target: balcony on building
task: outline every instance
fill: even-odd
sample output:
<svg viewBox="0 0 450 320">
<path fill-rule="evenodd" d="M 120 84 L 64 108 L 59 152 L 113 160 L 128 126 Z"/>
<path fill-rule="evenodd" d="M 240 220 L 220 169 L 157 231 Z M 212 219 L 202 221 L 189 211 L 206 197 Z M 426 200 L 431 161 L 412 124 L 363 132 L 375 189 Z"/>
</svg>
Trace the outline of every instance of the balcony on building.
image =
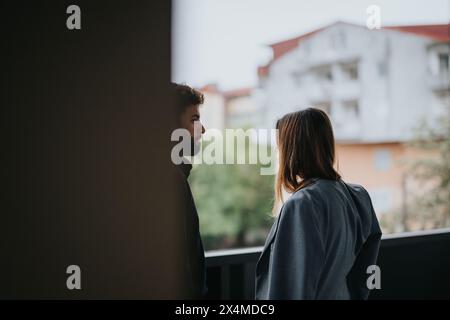
<svg viewBox="0 0 450 320">
<path fill-rule="evenodd" d="M 429 86 L 435 93 L 440 94 L 450 94 L 450 44 L 446 43 L 438 43 L 433 45 L 428 48 L 429 64 L 427 79 L 427 82 Z"/>
</svg>

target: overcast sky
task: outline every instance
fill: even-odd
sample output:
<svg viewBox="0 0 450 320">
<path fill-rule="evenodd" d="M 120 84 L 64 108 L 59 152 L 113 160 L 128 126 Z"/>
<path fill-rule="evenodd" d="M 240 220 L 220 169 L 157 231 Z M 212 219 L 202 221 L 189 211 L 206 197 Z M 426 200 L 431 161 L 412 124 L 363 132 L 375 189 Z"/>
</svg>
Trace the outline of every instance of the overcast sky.
<svg viewBox="0 0 450 320">
<path fill-rule="evenodd" d="M 448 23 L 450 19 L 450 0 L 314 0 L 175 0 L 173 12 L 173 66 L 172 77 L 174 81 L 187 83 L 196 86 L 200 86 L 210 83 L 217 83 L 221 89 L 225 90 L 256 85 L 256 66 L 266 63 L 271 57 L 267 44 L 293 37 L 339 20 L 365 25 L 368 16 L 365 10 L 371 5 L 378 5 L 381 10 L 381 25 L 394 25 Z"/>
</svg>

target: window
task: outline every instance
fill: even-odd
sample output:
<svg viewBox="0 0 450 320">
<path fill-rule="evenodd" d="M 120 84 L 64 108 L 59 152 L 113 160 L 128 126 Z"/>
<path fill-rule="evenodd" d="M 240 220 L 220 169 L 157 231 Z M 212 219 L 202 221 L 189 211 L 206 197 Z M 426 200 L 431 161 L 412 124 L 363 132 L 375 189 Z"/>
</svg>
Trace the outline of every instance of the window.
<svg viewBox="0 0 450 320">
<path fill-rule="evenodd" d="M 344 115 L 344 118 L 355 118 L 359 116 L 359 105 L 357 100 L 351 100 L 347 101 L 344 101 L 342 104 L 343 111 Z"/>
<path fill-rule="evenodd" d="M 317 68 L 316 73 L 317 78 L 320 80 L 325 81 L 331 81 L 333 80 L 333 76 L 331 68 L 331 66 L 327 66 L 323 67 Z"/>
<path fill-rule="evenodd" d="M 357 80 L 358 78 L 358 67 L 357 63 L 353 63 L 349 64 L 343 64 L 341 68 L 343 74 L 345 79 L 352 80 Z"/>
<path fill-rule="evenodd" d="M 391 167 L 391 153 L 389 150 L 385 149 L 380 149 L 382 150 L 376 150 L 375 153 L 374 165 L 376 170 L 379 171 L 386 171 L 390 169 Z"/>
<path fill-rule="evenodd" d="M 450 71 L 450 66 L 449 68 L 450 62 L 450 55 L 447 53 L 441 53 L 438 55 L 439 65 L 439 70 L 440 74 L 448 74 Z"/>
<path fill-rule="evenodd" d="M 388 73 L 388 65 L 387 61 L 383 60 L 383 61 L 378 62 L 377 66 L 378 68 L 378 72 L 379 76 L 383 77 L 387 75 Z"/>
</svg>

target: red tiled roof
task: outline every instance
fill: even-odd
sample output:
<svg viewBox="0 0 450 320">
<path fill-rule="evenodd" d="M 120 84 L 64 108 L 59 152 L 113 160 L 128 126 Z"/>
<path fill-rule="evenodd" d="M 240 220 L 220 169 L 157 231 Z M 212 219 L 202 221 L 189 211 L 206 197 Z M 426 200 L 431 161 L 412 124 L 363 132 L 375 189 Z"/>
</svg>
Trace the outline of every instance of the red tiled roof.
<svg viewBox="0 0 450 320">
<path fill-rule="evenodd" d="M 313 35 L 332 25 L 339 23 L 339 21 L 324 27 L 320 28 L 304 34 L 297 37 L 278 42 L 269 45 L 272 49 L 273 53 L 273 57 L 271 61 L 267 65 L 258 67 L 258 77 L 264 77 L 268 74 L 269 68 L 272 62 L 278 59 L 285 54 L 297 47 L 300 42 Z"/>
<path fill-rule="evenodd" d="M 258 73 L 258 77 L 264 77 L 268 75 L 269 68 L 270 64 L 269 64 L 262 66 L 258 66 L 257 73 Z"/>
<path fill-rule="evenodd" d="M 279 42 L 268 45 L 272 48 L 273 52 L 273 60 L 277 59 L 286 53 L 297 47 L 299 43 L 303 40 L 324 29 L 325 28 L 320 28 L 297 37 Z"/>
<path fill-rule="evenodd" d="M 437 41 L 448 42 L 450 41 L 450 24 L 440 24 L 438 25 L 419 25 L 397 26 L 393 26 L 383 27 L 383 29 L 394 30 L 414 34 L 431 38 Z M 267 65 L 258 67 L 258 76 L 263 77 L 267 75 L 270 64 L 298 46 L 300 42 L 313 35 L 340 22 L 336 22 L 325 27 L 321 28 L 315 30 L 297 37 L 268 45 L 273 49 L 273 58 Z"/>
<path fill-rule="evenodd" d="M 450 42 L 450 24 L 442 24 L 438 25 L 419 25 L 397 26 L 392 26 L 384 27 L 383 29 L 395 30 L 403 32 L 410 33 L 431 38 L 438 41 L 446 42 Z"/>
</svg>

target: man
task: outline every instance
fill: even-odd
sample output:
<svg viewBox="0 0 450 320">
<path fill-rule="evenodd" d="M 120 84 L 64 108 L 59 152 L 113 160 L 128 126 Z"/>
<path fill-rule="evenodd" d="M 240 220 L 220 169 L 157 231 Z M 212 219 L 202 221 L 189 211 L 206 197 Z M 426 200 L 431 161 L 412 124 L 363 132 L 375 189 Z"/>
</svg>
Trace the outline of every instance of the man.
<svg viewBox="0 0 450 320">
<path fill-rule="evenodd" d="M 196 208 L 190 187 L 187 180 L 193 165 L 185 160 L 180 164 L 176 164 L 179 173 L 178 177 L 181 191 L 181 207 L 182 241 L 181 249 L 183 257 L 183 264 L 182 269 L 184 281 L 183 296 L 189 299 L 197 299 L 204 298 L 206 294 L 206 274 L 204 250 L 199 230 L 199 220 Z M 192 147 L 183 152 L 182 156 L 191 156 L 196 154 L 199 149 L 201 136 L 206 131 L 200 121 L 199 107 L 204 101 L 204 97 L 202 93 L 186 85 L 173 84 L 173 89 L 177 111 L 177 128 L 186 129 L 189 134 L 188 144 Z"/>
</svg>

